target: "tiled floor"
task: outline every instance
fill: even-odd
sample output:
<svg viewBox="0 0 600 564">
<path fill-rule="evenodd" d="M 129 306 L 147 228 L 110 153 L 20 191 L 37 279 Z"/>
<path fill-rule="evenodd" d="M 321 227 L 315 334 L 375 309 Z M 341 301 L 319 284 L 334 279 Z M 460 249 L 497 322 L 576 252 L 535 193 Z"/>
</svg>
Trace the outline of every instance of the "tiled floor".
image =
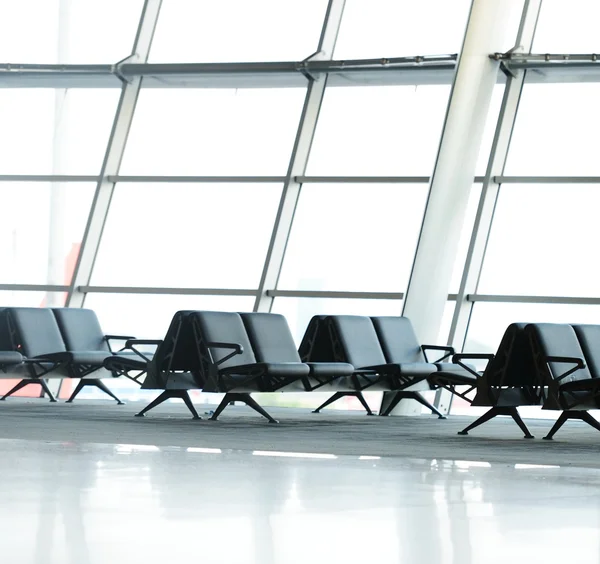
<svg viewBox="0 0 600 564">
<path fill-rule="evenodd" d="M 336 456 L 334 444 L 330 454 L 294 453 L 293 445 L 286 451 L 227 450 L 187 447 L 162 447 L 146 445 L 69 443 L 0 439 L 0 508 L 1 562 L 11 564 L 177 563 L 182 562 L 275 564 L 398 562 L 413 564 L 530 563 L 600 563 L 600 471 L 570 467 L 535 466 L 453 460 L 386 457 Z"/>
</svg>

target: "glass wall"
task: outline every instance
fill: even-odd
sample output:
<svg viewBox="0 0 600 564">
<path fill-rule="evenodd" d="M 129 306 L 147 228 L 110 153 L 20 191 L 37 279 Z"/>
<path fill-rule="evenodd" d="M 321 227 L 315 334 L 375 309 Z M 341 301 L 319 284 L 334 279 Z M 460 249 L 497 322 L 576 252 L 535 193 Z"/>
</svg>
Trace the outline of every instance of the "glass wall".
<svg viewBox="0 0 600 564">
<path fill-rule="evenodd" d="M 62 305 L 75 294 L 86 291 L 84 305 L 97 311 L 105 331 L 161 338 L 173 313 L 180 309 L 251 311 L 267 297 L 272 311 L 285 314 L 299 343 L 311 316 L 324 313 L 396 315 L 402 312 L 452 91 L 454 63 L 429 67 L 420 60 L 406 73 L 388 62 L 398 57 L 460 54 L 472 3 L 468 0 L 347 0 L 340 20 L 325 0 L 164 0 L 155 22 L 141 0 L 26 0 L 0 3 L 0 151 L 0 203 L 5 213 L 0 224 L 1 305 Z M 502 105 L 506 81 L 501 73 L 490 101 L 475 174 L 438 341 L 448 342 L 452 318 L 475 228 L 490 230 L 476 291 L 467 298 L 474 303 L 465 347 L 493 352 L 506 325 L 513 320 L 600 322 L 599 276 L 593 259 L 597 237 L 595 211 L 600 201 L 600 161 L 596 156 L 600 75 L 596 70 L 570 74 L 550 68 L 526 73 L 491 225 L 482 225 L 478 216 L 480 197 L 498 186 L 494 178 L 484 181 L 499 119 L 512 119 Z M 533 43 L 534 53 L 583 53 L 596 51 L 597 2 L 543 0 Z M 152 64 L 137 94 L 135 81 L 117 79 L 124 67 L 117 64 L 132 54 L 140 21 L 155 32 L 150 45 L 137 46 L 138 59 Z M 317 53 L 322 38 L 327 45 L 317 58 L 336 61 L 337 71 L 311 74 L 301 63 Z M 277 223 L 282 217 L 287 229 L 279 258 L 270 252 Z M 282 203 L 295 188 L 300 193 L 288 216 Z M 89 252 L 88 270 L 73 277 L 79 258 Z M 14 73 L 14 65 L 39 65 L 37 69 Z M 263 289 L 261 279 L 278 265 Z M 105 178 L 100 178 L 104 162 L 111 164 Z M 496 51 L 507 51 L 513 44 L 501 44 Z"/>
</svg>

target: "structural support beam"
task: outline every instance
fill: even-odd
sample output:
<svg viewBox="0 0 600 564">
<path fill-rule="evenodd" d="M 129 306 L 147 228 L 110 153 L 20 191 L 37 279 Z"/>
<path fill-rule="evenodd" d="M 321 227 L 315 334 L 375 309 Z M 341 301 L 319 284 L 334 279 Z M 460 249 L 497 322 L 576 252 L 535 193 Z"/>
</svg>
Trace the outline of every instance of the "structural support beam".
<svg viewBox="0 0 600 564">
<path fill-rule="evenodd" d="M 519 103 L 526 74 L 524 70 L 508 76 L 494 138 L 492 144 L 471 240 L 468 251 L 448 341 L 459 350 L 463 348 L 474 303 L 468 295 L 476 295 L 495 210 L 515 122 Z M 532 45 L 540 7 L 542 0 L 526 0 L 514 52 L 529 52 Z"/>
<path fill-rule="evenodd" d="M 295 178 L 305 174 L 319 114 L 323 99 L 327 82 L 327 75 L 322 75 L 316 78 L 307 72 L 309 83 L 294 145 L 270 242 L 253 311 L 270 312 L 274 299 L 266 290 L 276 289 L 283 263 L 288 240 L 290 235 L 296 208 L 300 195 L 302 185 Z M 312 61 L 332 59 L 345 4 L 345 0 L 329 0 L 328 6 L 317 51 L 310 59 Z"/>
<path fill-rule="evenodd" d="M 436 343 L 448 295 L 462 228 L 465 218 L 483 132 L 499 70 L 499 62 L 490 58 L 489 54 L 497 50 L 506 40 L 518 34 L 512 15 L 522 10 L 523 0 L 508 0 L 501 2 L 493 0 L 473 0 L 463 44 L 451 93 L 433 174 L 421 231 L 404 304 L 403 314 L 411 319 L 419 339 L 425 343 Z M 393 413 L 420 413 L 414 404 L 403 402 Z M 392 400 L 392 393 L 386 393 L 383 398 L 382 409 Z"/>
<path fill-rule="evenodd" d="M 99 181 L 97 185 L 82 243 L 67 299 L 67 307 L 83 307 L 86 295 L 79 290 L 79 286 L 89 286 L 104 227 L 106 222 L 115 185 L 108 177 L 118 175 L 142 82 L 142 77 L 137 77 L 123 83 L 121 94 L 103 163 Z M 127 62 L 146 63 L 149 53 L 160 10 L 162 0 L 145 0 L 132 53 Z"/>
</svg>

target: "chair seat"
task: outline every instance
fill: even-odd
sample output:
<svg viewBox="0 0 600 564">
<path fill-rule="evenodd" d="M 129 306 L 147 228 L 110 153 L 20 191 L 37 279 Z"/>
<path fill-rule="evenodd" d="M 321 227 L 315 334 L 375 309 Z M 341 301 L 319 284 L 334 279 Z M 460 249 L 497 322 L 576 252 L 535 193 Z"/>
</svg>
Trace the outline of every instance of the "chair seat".
<svg viewBox="0 0 600 564">
<path fill-rule="evenodd" d="M 587 391 L 591 392 L 600 391 L 600 378 L 593 378 L 589 379 L 579 380 L 574 380 L 566 383 L 560 386 L 560 391 Z"/>
<path fill-rule="evenodd" d="M 365 367 L 362 368 L 376 371 L 380 374 L 396 376 L 411 377 L 417 377 L 426 378 L 431 374 L 437 372 L 437 368 L 435 364 L 427 363 L 394 363 L 392 364 L 388 364 Z"/>
<path fill-rule="evenodd" d="M 109 370 L 145 370 L 149 364 L 141 357 L 135 353 L 119 352 L 119 353 L 104 358 L 103 366 Z M 148 358 L 151 359 L 153 355 L 145 353 Z"/>
<path fill-rule="evenodd" d="M 471 386 L 476 384 L 478 379 L 476 376 L 461 368 L 460 370 L 441 370 L 430 376 L 430 381 L 435 384 L 446 385 L 469 385 Z"/>
<path fill-rule="evenodd" d="M 310 369 L 307 364 L 297 362 L 283 363 L 274 363 L 260 362 L 258 363 L 226 367 L 220 370 L 220 374 L 231 376 L 235 375 L 246 376 L 251 375 L 281 377 L 296 377 L 300 378 L 309 375 Z"/>
<path fill-rule="evenodd" d="M 328 376 L 332 378 L 351 376 L 355 371 L 355 369 L 353 365 L 347 363 L 327 362 L 307 362 L 310 371 L 310 375 L 318 378 Z"/>
<path fill-rule="evenodd" d="M 19 352 L 13 351 L 0 351 L 0 365 L 14 365 L 19 364 L 23 362 L 23 356 Z"/>
</svg>

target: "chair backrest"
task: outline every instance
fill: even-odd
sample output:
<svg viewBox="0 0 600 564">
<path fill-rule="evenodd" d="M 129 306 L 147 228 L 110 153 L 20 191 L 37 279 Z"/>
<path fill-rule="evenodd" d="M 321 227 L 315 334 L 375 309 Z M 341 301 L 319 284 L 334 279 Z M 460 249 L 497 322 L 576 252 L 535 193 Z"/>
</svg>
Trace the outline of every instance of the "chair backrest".
<svg viewBox="0 0 600 564">
<path fill-rule="evenodd" d="M 358 368 L 386 364 L 387 362 L 371 319 L 364 316 L 342 315 L 328 316 L 326 321 L 330 331 L 334 351 L 335 361 L 349 363 Z"/>
<path fill-rule="evenodd" d="M 12 341 L 9 320 L 9 309 L 3 306 L 0 310 L 0 351 L 12 351 L 16 349 Z"/>
<path fill-rule="evenodd" d="M 277 363 L 284 362 L 301 362 L 292 334 L 286 319 L 283 315 L 270 313 L 241 313 L 241 317 L 245 327 L 257 361 Z"/>
<path fill-rule="evenodd" d="M 67 349 L 70 351 L 92 351 L 109 352 L 110 350 L 96 314 L 93 310 L 76 308 L 54 308 L 53 311 Z"/>
<path fill-rule="evenodd" d="M 200 377 L 200 361 L 198 349 L 191 321 L 192 310 L 183 310 L 175 313 L 161 344 L 155 350 L 153 358 L 148 367 L 147 375 L 142 386 L 143 389 L 163 389 L 167 387 L 171 372 L 187 372 L 191 373 L 198 386 L 202 388 Z"/>
<path fill-rule="evenodd" d="M 67 350 L 55 317 L 51 309 L 43 308 L 16 307 L 8 308 L 9 324 L 14 350 L 18 350 L 25 356 L 31 358 L 52 353 L 63 352 Z"/>
<path fill-rule="evenodd" d="M 579 358 L 585 361 L 585 356 L 574 329 L 571 325 L 563 324 L 541 323 L 537 324 L 529 324 L 526 329 L 530 339 L 538 373 L 545 383 L 550 379 L 554 379 L 568 371 L 574 365 L 570 363 L 545 362 L 544 357 L 549 356 L 558 356 Z M 567 377 L 561 379 L 560 383 L 564 384 L 568 382 L 591 379 L 592 375 L 587 367 L 577 370 Z"/>
<path fill-rule="evenodd" d="M 215 363 L 230 354 L 233 350 L 207 346 L 212 342 L 235 343 L 243 346 L 243 353 L 233 357 L 225 362 L 219 365 L 220 369 L 227 367 L 256 363 L 256 359 L 245 327 L 241 317 L 238 313 L 229 312 L 197 311 L 191 314 L 197 339 L 200 347 L 202 369 L 208 374 L 211 359 Z M 210 352 L 210 357 L 205 353 Z"/>
<path fill-rule="evenodd" d="M 388 363 L 416 363 L 425 362 L 425 358 L 411 322 L 409 318 L 400 316 L 380 316 L 371 318 L 385 356 Z"/>
<path fill-rule="evenodd" d="M 302 362 L 335 362 L 335 357 L 330 332 L 325 322 L 327 315 L 317 315 L 312 317 L 304 334 L 298 350 Z"/>
<path fill-rule="evenodd" d="M 581 347 L 584 354 L 586 363 L 592 378 L 600 378 L 600 325 L 572 325 Z"/>
</svg>

